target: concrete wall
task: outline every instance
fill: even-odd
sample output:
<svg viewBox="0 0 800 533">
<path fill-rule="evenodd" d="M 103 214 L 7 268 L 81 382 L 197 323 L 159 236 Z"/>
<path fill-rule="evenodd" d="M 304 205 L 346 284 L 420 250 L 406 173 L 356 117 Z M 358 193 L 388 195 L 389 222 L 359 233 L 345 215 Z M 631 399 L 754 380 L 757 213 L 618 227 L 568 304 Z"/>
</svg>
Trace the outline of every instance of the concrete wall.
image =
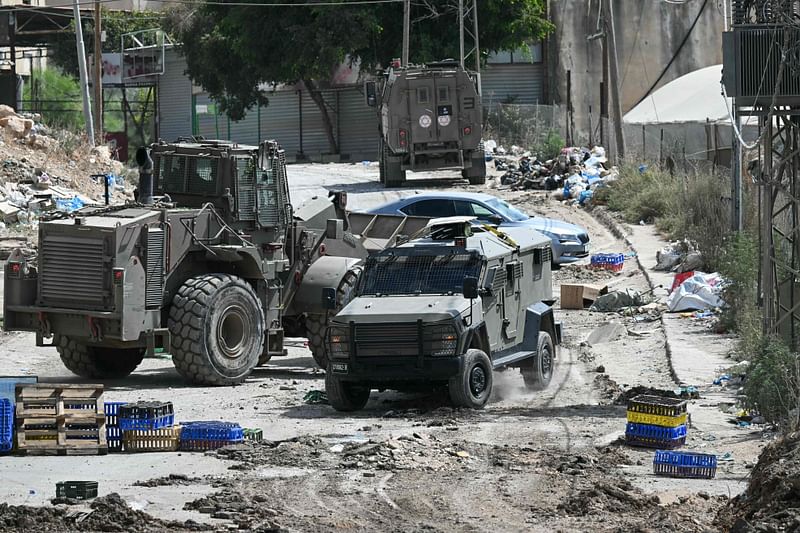
<svg viewBox="0 0 800 533">
<path fill-rule="evenodd" d="M 687 41 L 655 89 L 695 69 L 721 63 L 721 42 L 724 20 L 720 0 L 697 0 L 680 4 L 651 0 L 612 0 L 617 40 L 619 70 L 623 114 L 633 108 L 647 92 L 671 60 L 701 9 L 701 14 Z M 602 0 L 549 0 L 549 14 L 557 29 L 548 41 L 546 54 L 549 73 L 548 97 L 552 102 L 562 104 L 567 103 L 567 71 L 571 71 L 572 103 L 574 109 L 575 143 L 586 142 L 590 126 L 589 106 L 593 116 L 591 127 L 596 131 L 600 112 L 600 84 L 603 79 L 603 60 L 602 39 L 588 40 L 588 36 L 597 33 L 598 15 Z"/>
</svg>

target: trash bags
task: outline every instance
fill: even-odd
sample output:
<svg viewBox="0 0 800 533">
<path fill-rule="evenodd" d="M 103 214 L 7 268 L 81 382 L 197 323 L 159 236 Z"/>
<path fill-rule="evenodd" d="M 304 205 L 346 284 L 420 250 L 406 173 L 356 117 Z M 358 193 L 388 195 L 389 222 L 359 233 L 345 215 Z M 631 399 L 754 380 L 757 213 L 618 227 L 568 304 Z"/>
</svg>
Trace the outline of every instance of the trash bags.
<svg viewBox="0 0 800 533">
<path fill-rule="evenodd" d="M 725 303 L 721 296 L 724 285 L 724 279 L 717 273 L 708 274 L 701 272 L 695 272 L 692 276 L 685 280 L 676 288 L 672 292 L 667 300 L 667 304 L 669 312 L 675 312 L 724 307 Z"/>
</svg>

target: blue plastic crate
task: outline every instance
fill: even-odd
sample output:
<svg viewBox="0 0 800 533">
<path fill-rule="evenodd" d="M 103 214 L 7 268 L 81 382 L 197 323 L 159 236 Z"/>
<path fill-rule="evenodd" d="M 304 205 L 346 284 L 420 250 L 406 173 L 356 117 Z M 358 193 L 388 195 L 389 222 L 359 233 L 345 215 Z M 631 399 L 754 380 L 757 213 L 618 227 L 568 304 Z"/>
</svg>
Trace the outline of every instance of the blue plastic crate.
<svg viewBox="0 0 800 533">
<path fill-rule="evenodd" d="M 118 413 L 119 407 L 126 404 L 128 402 L 104 402 L 104 411 L 106 418 L 106 438 L 109 450 L 110 451 L 121 451 L 123 446 L 122 434 L 122 430 L 119 426 L 118 421 Z"/>
<path fill-rule="evenodd" d="M 654 457 L 653 466 L 655 474 L 673 477 L 688 478 L 702 478 L 711 479 L 715 477 L 717 466 L 717 459 L 716 455 L 691 452 L 681 452 L 661 450 L 656 450 Z"/>
<path fill-rule="evenodd" d="M 37 376 L 0 376 L 0 399 L 5 398 L 9 400 L 13 406 L 16 402 L 16 394 L 15 389 L 17 384 L 35 384 L 39 381 Z"/>
<path fill-rule="evenodd" d="M 181 441 L 207 440 L 236 442 L 244 440 L 244 429 L 237 423 L 214 421 L 194 421 L 192 422 L 182 422 Z"/>
<path fill-rule="evenodd" d="M 7 452 L 11 450 L 13 446 L 14 414 L 13 402 L 6 398 L 0 398 L 0 452 Z"/>
<path fill-rule="evenodd" d="M 686 440 L 686 424 L 675 427 L 669 427 L 632 423 L 628 423 L 626 427 L 625 439 L 627 443 L 636 446 L 673 449 L 682 446 Z"/>
<path fill-rule="evenodd" d="M 174 417 L 173 406 L 171 402 L 138 402 L 136 403 L 129 403 L 119 406 L 117 412 L 118 426 L 123 430 L 144 430 L 157 429 L 167 427 L 174 425 Z"/>
</svg>

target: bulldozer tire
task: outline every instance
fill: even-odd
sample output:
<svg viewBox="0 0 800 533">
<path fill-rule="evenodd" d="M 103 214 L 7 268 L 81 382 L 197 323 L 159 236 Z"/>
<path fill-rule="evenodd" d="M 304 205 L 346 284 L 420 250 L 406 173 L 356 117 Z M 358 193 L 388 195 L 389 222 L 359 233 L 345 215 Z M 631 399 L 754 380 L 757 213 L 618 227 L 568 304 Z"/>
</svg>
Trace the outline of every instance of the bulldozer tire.
<svg viewBox="0 0 800 533">
<path fill-rule="evenodd" d="M 307 315 L 305 321 L 309 348 L 312 352 L 313 359 L 320 368 L 327 368 L 328 362 L 324 347 L 324 337 L 328 319 L 327 315 Z"/>
<path fill-rule="evenodd" d="M 362 270 L 360 266 L 356 266 L 347 271 L 337 287 L 336 308 L 327 314 L 314 314 L 306 315 L 305 320 L 306 333 L 309 343 L 309 348 L 312 352 L 314 360 L 320 368 L 327 369 L 328 363 L 324 344 L 326 331 L 329 319 L 345 306 L 352 298 L 354 289 Z"/>
<path fill-rule="evenodd" d="M 86 378 L 99 379 L 118 379 L 126 377 L 133 372 L 143 359 L 145 349 L 141 348 L 118 349 L 106 347 L 97 347 L 78 342 L 66 336 L 55 334 L 54 343 L 66 368 L 76 375 Z"/>
<path fill-rule="evenodd" d="M 227 274 L 209 274 L 188 279 L 180 288 L 173 299 L 168 318 L 168 326 L 171 334 L 173 363 L 180 374 L 191 383 L 205 385 L 233 385 L 243 382 L 257 364 L 262 353 L 265 336 L 265 325 L 263 310 L 252 287 L 243 279 Z"/>
</svg>

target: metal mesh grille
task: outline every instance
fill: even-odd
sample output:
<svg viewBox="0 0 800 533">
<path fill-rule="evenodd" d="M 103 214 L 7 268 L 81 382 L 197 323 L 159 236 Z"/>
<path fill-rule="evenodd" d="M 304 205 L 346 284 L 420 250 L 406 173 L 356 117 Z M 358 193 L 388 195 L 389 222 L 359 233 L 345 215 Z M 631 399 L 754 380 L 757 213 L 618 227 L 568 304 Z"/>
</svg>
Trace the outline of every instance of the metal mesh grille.
<svg viewBox="0 0 800 533">
<path fill-rule="evenodd" d="M 193 194 L 212 194 L 216 192 L 216 185 L 218 160 L 205 158 L 190 158 L 188 166 L 188 188 L 186 192 Z"/>
<path fill-rule="evenodd" d="M 147 308 L 160 308 L 163 296 L 164 268 L 164 231 L 157 228 L 149 228 L 147 235 L 147 252 L 145 302 Z"/>
<path fill-rule="evenodd" d="M 496 294 L 503 289 L 506 283 L 506 271 L 501 268 L 495 268 L 495 274 L 492 285 L 492 291 Z"/>
<path fill-rule="evenodd" d="M 160 188 L 165 192 L 185 192 L 186 160 L 184 157 L 170 156 L 164 156 L 160 158 L 159 170 Z"/>
<path fill-rule="evenodd" d="M 476 255 L 468 254 L 436 255 L 401 255 L 384 254 L 370 257 L 367 261 L 360 292 L 362 294 L 400 295 L 407 294 L 434 294 L 461 293 L 464 277 L 478 277 L 480 270 L 480 260 Z"/>
<path fill-rule="evenodd" d="M 251 159 L 242 159 L 236 159 L 237 189 L 237 213 L 239 220 L 247 221 L 251 221 L 255 220 L 256 214 L 255 169 Z"/>
<path fill-rule="evenodd" d="M 387 355 L 400 356 L 417 356 L 419 352 L 419 335 L 417 323 L 380 323 L 378 324 L 356 324 L 355 329 L 355 336 L 356 352 L 359 357 L 375 357 Z"/>
<path fill-rule="evenodd" d="M 40 300 L 43 305 L 76 309 L 102 309 L 108 305 L 108 272 L 104 261 L 105 243 L 104 238 L 89 238 L 70 235 L 59 235 L 45 234 L 41 242 L 40 263 Z"/>
</svg>

